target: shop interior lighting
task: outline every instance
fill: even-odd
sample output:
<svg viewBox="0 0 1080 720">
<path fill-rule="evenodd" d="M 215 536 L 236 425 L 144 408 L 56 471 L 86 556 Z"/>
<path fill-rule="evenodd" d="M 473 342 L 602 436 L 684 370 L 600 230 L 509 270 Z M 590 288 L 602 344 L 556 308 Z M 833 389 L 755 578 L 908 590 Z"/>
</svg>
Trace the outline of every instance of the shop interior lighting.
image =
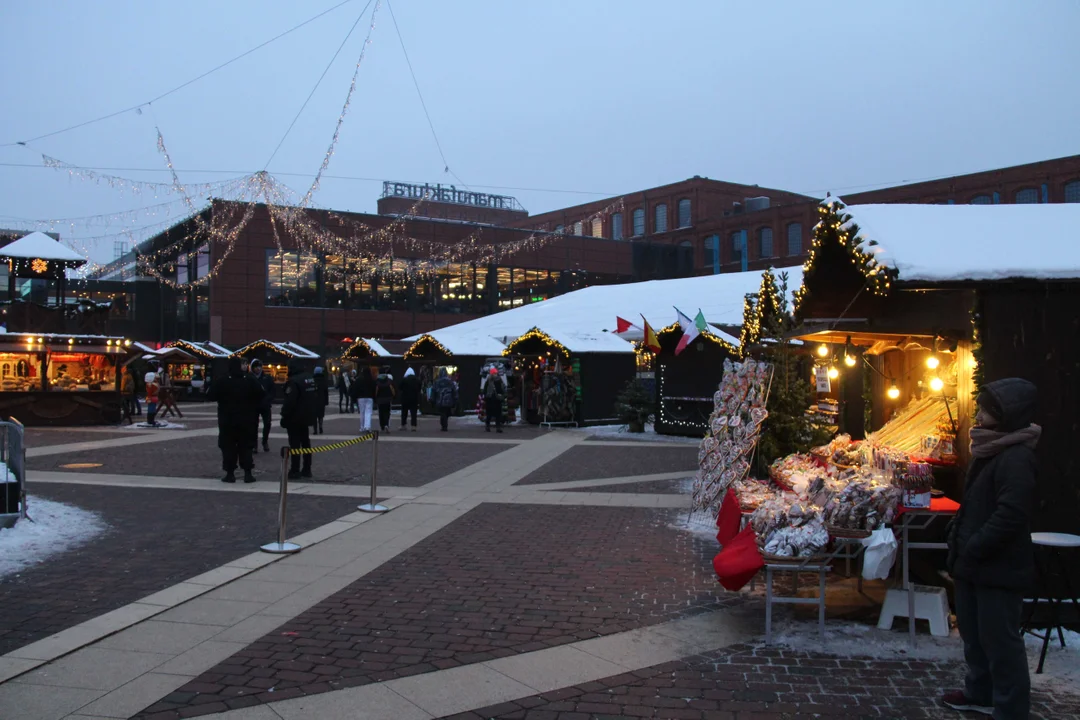
<svg viewBox="0 0 1080 720">
<path fill-rule="evenodd" d="M 828 376 L 830 380 L 836 380 L 839 376 L 839 370 L 834 366 L 830 366 L 828 370 Z"/>
<path fill-rule="evenodd" d="M 853 367 L 856 365 L 856 361 L 855 357 L 847 353 L 844 358 L 844 363 L 849 367 Z"/>
<path fill-rule="evenodd" d="M 887 397 L 892 400 L 897 400 L 900 396 L 900 391 L 898 387 L 893 383 L 887 390 Z"/>
<path fill-rule="evenodd" d="M 937 392 L 943 391 L 944 383 L 940 378 L 935 376 L 930 381 L 930 387 L 932 391 Z"/>
<path fill-rule="evenodd" d="M 824 357 L 828 356 L 829 352 L 828 346 L 824 342 L 817 347 L 817 353 L 819 357 Z"/>
</svg>

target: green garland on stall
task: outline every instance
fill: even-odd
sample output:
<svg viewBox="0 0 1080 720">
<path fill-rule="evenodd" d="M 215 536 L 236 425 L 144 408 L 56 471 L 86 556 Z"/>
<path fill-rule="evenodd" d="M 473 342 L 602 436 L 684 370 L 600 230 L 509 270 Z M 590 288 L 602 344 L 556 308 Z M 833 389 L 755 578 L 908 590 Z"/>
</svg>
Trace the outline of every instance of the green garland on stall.
<svg viewBox="0 0 1080 720">
<path fill-rule="evenodd" d="M 985 356 L 982 343 L 984 334 L 983 321 L 983 305 L 981 297 L 976 293 L 976 299 L 971 311 L 972 337 L 971 351 L 975 364 L 972 377 L 973 395 L 977 396 L 985 380 Z"/>
</svg>

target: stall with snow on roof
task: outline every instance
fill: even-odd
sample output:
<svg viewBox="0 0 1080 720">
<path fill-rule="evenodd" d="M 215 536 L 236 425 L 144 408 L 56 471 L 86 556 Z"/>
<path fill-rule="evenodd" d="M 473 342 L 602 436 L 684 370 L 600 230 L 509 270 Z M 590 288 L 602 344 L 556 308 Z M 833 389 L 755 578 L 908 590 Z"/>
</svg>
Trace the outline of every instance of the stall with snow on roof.
<svg viewBox="0 0 1080 720">
<path fill-rule="evenodd" d="M 508 343 L 502 355 L 513 359 L 514 373 L 521 385 L 522 416 L 527 422 L 546 425 L 566 424 L 579 426 L 614 422 L 616 416 L 615 407 L 616 397 L 636 375 L 637 365 L 634 348 L 631 343 L 610 332 L 587 332 L 571 330 L 545 330 L 534 327 Z"/>
<path fill-rule="evenodd" d="M 291 341 L 277 342 L 260 339 L 235 351 L 232 355 L 248 362 L 258 359 L 263 364 L 263 372 L 269 374 L 277 386 L 276 399 L 282 398 L 290 364 L 298 364 L 306 371 L 313 371 L 321 359 L 318 354 Z"/>
<path fill-rule="evenodd" d="M 477 334 L 455 332 L 460 326 L 419 336 L 404 354 L 404 362 L 416 371 L 421 383 L 421 410 L 426 413 L 438 413 L 431 397 L 431 389 L 441 370 L 446 370 L 448 374 L 458 385 L 458 405 L 454 410 L 455 415 L 467 414 L 476 410 L 480 389 L 480 373 L 490 358 L 501 358 L 506 345 L 493 337 Z"/>
<path fill-rule="evenodd" d="M 176 368 L 176 374 L 186 378 L 193 392 L 205 391 L 206 384 L 218 378 L 224 377 L 227 373 L 228 358 L 232 355 L 232 351 L 225 347 L 216 343 L 208 341 L 199 341 L 177 340 L 167 344 L 162 350 L 174 348 L 196 359 L 194 363 Z"/>
</svg>

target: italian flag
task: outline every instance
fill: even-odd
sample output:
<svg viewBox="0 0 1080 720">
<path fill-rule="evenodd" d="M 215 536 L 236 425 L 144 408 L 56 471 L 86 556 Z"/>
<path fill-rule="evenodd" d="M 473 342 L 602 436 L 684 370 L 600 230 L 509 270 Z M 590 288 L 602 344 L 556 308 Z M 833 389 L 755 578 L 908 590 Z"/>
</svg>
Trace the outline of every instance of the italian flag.
<svg viewBox="0 0 1080 720">
<path fill-rule="evenodd" d="M 693 321 L 676 307 L 675 307 L 679 324 L 683 332 L 683 335 L 678 344 L 675 351 L 676 355 L 680 354 L 700 333 L 708 331 L 708 326 L 703 314 L 700 309 Z"/>
</svg>

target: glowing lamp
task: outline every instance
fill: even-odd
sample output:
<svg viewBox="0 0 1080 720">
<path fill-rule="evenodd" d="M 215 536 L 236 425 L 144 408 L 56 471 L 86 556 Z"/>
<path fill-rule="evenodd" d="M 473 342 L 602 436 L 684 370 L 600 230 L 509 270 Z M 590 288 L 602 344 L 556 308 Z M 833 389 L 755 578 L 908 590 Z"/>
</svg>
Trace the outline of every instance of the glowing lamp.
<svg viewBox="0 0 1080 720">
<path fill-rule="evenodd" d="M 900 395 L 900 391 L 898 387 L 894 384 L 889 387 L 887 391 L 887 397 L 892 400 L 898 399 Z"/>
<path fill-rule="evenodd" d="M 822 342 L 817 349 L 817 354 L 821 357 L 826 357 L 829 352 L 828 346 Z"/>
<path fill-rule="evenodd" d="M 69 338 L 67 342 L 68 342 L 69 345 L 73 345 L 74 343 L 74 338 Z"/>
<path fill-rule="evenodd" d="M 938 368 L 940 364 L 939 358 L 935 355 L 932 354 L 926 358 L 926 364 L 927 368 L 933 370 Z"/>
<path fill-rule="evenodd" d="M 943 389 L 944 385 L 943 381 L 937 377 L 933 377 L 930 381 L 930 386 L 932 391 L 939 392 Z"/>
<path fill-rule="evenodd" d="M 850 355 L 845 355 L 844 360 L 845 365 L 849 367 L 854 367 L 856 364 L 856 358 Z"/>
<path fill-rule="evenodd" d="M 110 339 L 111 340 L 107 340 L 107 346 L 111 346 L 112 344 L 112 340 Z"/>
<path fill-rule="evenodd" d="M 44 343 L 44 338 L 40 337 L 37 339 L 37 343 L 42 344 Z"/>
<path fill-rule="evenodd" d="M 835 367 L 830 367 L 828 370 L 828 375 L 829 379 L 834 380 L 839 377 L 839 370 Z"/>
<path fill-rule="evenodd" d="M 124 345 L 128 347 L 132 344 L 132 341 L 129 339 L 125 339 L 124 341 Z"/>
</svg>

